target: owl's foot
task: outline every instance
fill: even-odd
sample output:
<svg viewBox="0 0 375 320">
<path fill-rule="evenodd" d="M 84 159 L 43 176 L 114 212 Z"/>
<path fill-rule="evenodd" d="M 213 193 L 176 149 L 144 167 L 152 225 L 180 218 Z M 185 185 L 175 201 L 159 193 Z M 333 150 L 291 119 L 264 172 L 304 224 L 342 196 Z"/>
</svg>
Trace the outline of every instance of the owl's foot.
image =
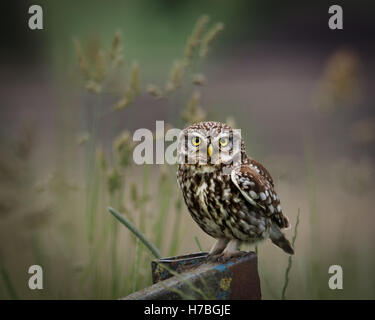
<svg viewBox="0 0 375 320">
<path fill-rule="evenodd" d="M 226 247 L 229 241 L 228 239 L 218 239 L 213 246 L 210 251 L 207 258 L 208 258 L 209 261 L 217 261 L 217 259 Z"/>
<path fill-rule="evenodd" d="M 243 252 L 239 251 L 229 254 L 225 254 L 223 251 L 222 255 L 221 253 L 217 259 L 218 262 L 224 263 L 232 259 L 243 255 Z"/>
<path fill-rule="evenodd" d="M 229 242 L 219 258 L 218 261 L 223 262 L 227 261 L 239 255 L 240 254 L 239 247 L 239 241 L 234 239 Z"/>
<path fill-rule="evenodd" d="M 207 257 L 207 261 L 210 262 L 217 262 L 222 254 L 223 253 L 217 253 L 219 254 L 210 255 L 210 253 Z"/>
<path fill-rule="evenodd" d="M 239 252 L 239 241 L 237 240 L 231 240 L 227 245 L 224 250 L 220 253 L 212 257 L 213 260 L 216 261 L 221 262 L 225 262 L 231 259 L 239 256 L 243 254 L 240 250 Z"/>
</svg>

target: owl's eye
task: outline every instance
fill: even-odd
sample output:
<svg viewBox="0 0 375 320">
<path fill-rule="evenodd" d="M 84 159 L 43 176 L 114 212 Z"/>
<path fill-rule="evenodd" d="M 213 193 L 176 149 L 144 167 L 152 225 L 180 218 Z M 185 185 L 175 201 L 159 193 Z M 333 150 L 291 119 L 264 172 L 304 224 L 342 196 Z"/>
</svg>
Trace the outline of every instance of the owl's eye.
<svg viewBox="0 0 375 320">
<path fill-rule="evenodd" d="M 199 146 L 201 142 L 201 139 L 197 136 L 196 136 L 192 138 L 192 144 L 195 146 Z"/>
<path fill-rule="evenodd" d="M 229 138 L 227 137 L 223 137 L 219 139 L 219 141 L 220 145 L 224 147 L 228 145 L 229 141 Z"/>
</svg>

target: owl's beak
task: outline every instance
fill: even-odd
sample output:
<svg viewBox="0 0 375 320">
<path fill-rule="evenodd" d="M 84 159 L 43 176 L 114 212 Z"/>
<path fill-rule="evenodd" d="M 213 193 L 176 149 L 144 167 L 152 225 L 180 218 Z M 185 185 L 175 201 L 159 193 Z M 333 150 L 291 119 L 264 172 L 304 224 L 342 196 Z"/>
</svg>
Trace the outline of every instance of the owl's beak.
<svg viewBox="0 0 375 320">
<path fill-rule="evenodd" d="M 210 158 L 212 157 L 213 148 L 211 144 L 210 143 L 207 149 L 207 152 Z"/>
</svg>

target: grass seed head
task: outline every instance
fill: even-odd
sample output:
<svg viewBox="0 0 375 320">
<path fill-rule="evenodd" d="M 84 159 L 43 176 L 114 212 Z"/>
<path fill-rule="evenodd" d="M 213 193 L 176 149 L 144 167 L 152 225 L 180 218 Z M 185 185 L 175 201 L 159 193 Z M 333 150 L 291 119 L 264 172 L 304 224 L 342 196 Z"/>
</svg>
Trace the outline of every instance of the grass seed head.
<svg viewBox="0 0 375 320">
<path fill-rule="evenodd" d="M 114 35 L 111 46 L 109 54 L 110 60 L 115 62 L 122 61 L 123 57 L 122 52 L 123 54 L 122 39 L 122 35 L 120 31 L 117 31 Z"/>
<path fill-rule="evenodd" d="M 192 60 L 195 54 L 195 51 L 201 41 L 202 37 L 202 36 L 209 21 L 209 16 L 206 15 L 202 15 L 197 21 L 195 25 L 192 33 L 189 37 L 185 48 L 185 53 L 184 55 L 186 61 L 189 65 Z"/>
<path fill-rule="evenodd" d="M 204 57 L 207 56 L 208 53 L 213 41 L 217 38 L 218 34 L 224 29 L 224 24 L 222 23 L 217 23 L 211 28 L 203 39 L 201 44 L 199 53 L 200 57 Z"/>
<path fill-rule="evenodd" d="M 194 77 L 193 78 L 192 82 L 193 84 L 198 86 L 202 86 L 206 84 L 206 77 L 202 74 L 196 74 L 192 76 Z"/>
<path fill-rule="evenodd" d="M 134 95 L 132 96 L 136 96 L 140 93 L 141 89 L 140 78 L 139 66 L 137 62 L 133 62 L 130 69 L 130 74 L 129 85 L 131 92 Z"/>
<path fill-rule="evenodd" d="M 102 148 L 98 146 L 96 154 L 97 158 L 97 161 L 100 167 L 103 171 L 106 171 L 107 167 L 107 158 Z"/>
<path fill-rule="evenodd" d="M 105 53 L 103 50 L 99 50 L 96 55 L 95 58 L 95 66 L 94 79 L 99 82 L 100 82 L 104 79 L 107 74 L 108 68 Z"/>
<path fill-rule="evenodd" d="M 78 145 L 82 145 L 86 143 L 90 138 L 90 136 L 88 132 L 84 132 L 80 134 L 77 139 L 77 143 Z"/>
<path fill-rule="evenodd" d="M 85 80 L 89 80 L 90 78 L 90 70 L 88 62 L 82 50 L 81 44 L 80 43 L 77 39 L 73 39 L 73 42 L 78 60 L 78 62 L 79 70 L 82 76 Z"/>
<path fill-rule="evenodd" d="M 109 194 L 113 195 L 116 191 L 120 190 L 122 186 L 122 179 L 121 175 L 116 168 L 112 168 L 109 173 L 107 183 L 108 181 L 108 188 Z"/>
<path fill-rule="evenodd" d="M 183 63 L 176 61 L 173 66 L 170 76 L 170 80 L 174 85 L 176 88 L 180 88 L 182 84 L 182 78 L 184 70 Z"/>
<path fill-rule="evenodd" d="M 93 80 L 89 80 L 86 84 L 86 89 L 91 92 L 96 94 L 100 94 L 102 91 L 102 86 L 100 84 Z"/>
<path fill-rule="evenodd" d="M 121 110 L 128 106 L 132 102 L 127 98 L 125 97 L 121 99 L 117 102 L 113 108 L 113 110 Z"/>
<path fill-rule="evenodd" d="M 130 163 L 131 155 L 132 157 L 132 152 L 134 148 L 134 144 L 128 131 L 124 131 L 119 137 L 115 139 L 113 145 L 116 156 L 120 167 L 123 168 L 127 167 Z"/>
<path fill-rule="evenodd" d="M 188 124 L 199 122 L 203 121 L 204 120 L 206 116 L 206 112 L 204 111 L 200 105 L 200 99 L 201 97 L 199 92 L 198 91 L 194 91 L 188 103 L 187 109 L 182 115 L 183 120 Z"/>
<path fill-rule="evenodd" d="M 354 51 L 346 49 L 340 49 L 331 56 L 328 59 L 321 79 L 318 88 L 315 98 L 315 105 L 319 111 L 326 113 L 331 113 L 337 110 L 343 105 L 348 103 L 355 104 L 360 95 L 360 86 L 359 75 L 360 63 L 358 55 Z"/>
<path fill-rule="evenodd" d="M 157 99 L 161 99 L 163 96 L 161 89 L 158 86 L 151 84 L 149 86 L 148 84 L 147 91 L 148 93 L 153 96 Z"/>
</svg>

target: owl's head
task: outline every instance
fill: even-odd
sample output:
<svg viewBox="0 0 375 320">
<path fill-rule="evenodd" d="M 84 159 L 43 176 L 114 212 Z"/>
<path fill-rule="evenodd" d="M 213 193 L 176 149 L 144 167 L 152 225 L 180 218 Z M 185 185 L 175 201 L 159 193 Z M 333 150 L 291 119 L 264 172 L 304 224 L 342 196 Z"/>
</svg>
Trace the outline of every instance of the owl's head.
<svg viewBox="0 0 375 320">
<path fill-rule="evenodd" d="M 231 166 L 240 164 L 245 154 L 245 150 L 243 141 L 241 137 L 241 130 L 233 129 L 229 126 L 223 123 L 217 122 L 201 122 L 192 125 L 184 129 L 179 137 L 178 152 L 178 160 L 180 164 L 187 164 L 196 166 L 208 170 Z"/>
</svg>

